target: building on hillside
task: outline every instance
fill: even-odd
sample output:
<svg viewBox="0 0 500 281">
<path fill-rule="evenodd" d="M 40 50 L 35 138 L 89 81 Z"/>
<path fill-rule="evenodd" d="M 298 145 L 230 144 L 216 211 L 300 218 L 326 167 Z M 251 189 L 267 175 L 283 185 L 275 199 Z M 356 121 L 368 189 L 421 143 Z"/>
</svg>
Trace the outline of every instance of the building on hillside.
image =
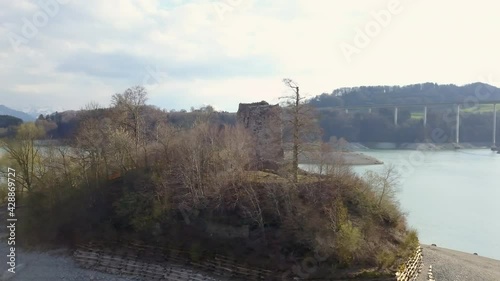
<svg viewBox="0 0 500 281">
<path fill-rule="evenodd" d="M 240 103 L 237 115 L 237 123 L 247 129 L 248 129 L 255 142 L 255 166 L 259 169 L 277 169 L 284 158 L 284 154 L 282 138 L 282 116 L 281 107 L 278 105 L 271 105 L 264 101 L 256 103 L 247 103 L 249 104 Z"/>
</svg>

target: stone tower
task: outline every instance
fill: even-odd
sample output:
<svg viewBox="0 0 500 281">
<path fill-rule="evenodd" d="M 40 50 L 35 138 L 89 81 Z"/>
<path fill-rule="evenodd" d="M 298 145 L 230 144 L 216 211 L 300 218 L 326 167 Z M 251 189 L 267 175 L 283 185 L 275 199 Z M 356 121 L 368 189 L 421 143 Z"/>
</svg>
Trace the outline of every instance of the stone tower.
<svg viewBox="0 0 500 281">
<path fill-rule="evenodd" d="M 248 129 L 255 141 L 255 159 L 257 168 L 276 169 L 283 160 L 284 158 L 284 154 L 282 140 L 282 126 L 281 109 L 279 105 L 271 105 L 264 101 L 263 102 L 244 104 L 240 102 L 237 114 L 237 123 Z"/>
</svg>

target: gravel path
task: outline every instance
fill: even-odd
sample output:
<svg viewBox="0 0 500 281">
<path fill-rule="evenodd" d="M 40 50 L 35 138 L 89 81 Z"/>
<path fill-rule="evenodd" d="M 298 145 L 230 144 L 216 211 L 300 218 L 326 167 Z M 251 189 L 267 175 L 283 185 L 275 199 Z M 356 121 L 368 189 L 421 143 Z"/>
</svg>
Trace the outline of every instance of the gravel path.
<svg viewBox="0 0 500 281">
<path fill-rule="evenodd" d="M 11 281 L 57 281 L 61 280 L 70 281 L 138 281 L 139 279 L 128 277 L 121 277 L 79 267 L 72 257 L 72 251 L 65 249 L 52 250 L 40 252 L 41 251 L 26 251 L 19 247 L 19 241 L 16 241 L 15 250 L 15 273 L 9 272 L 8 256 L 12 246 L 9 246 L 7 240 L 9 232 L 6 226 L 0 226 L 0 281 L 10 280 Z M 6 207 L 0 207 L 0 223 L 6 223 Z M 205 278 L 204 273 L 200 272 L 196 275 L 197 280 L 216 280 L 213 278 Z M 177 281 L 187 281 L 187 278 L 183 279 Z"/>
<path fill-rule="evenodd" d="M 424 265 L 423 270 L 418 280 L 419 281 L 427 280 L 427 274 L 429 269 L 429 265 L 432 265 L 432 269 L 433 275 L 436 281 L 500 281 L 500 261 L 495 260 L 467 253 L 441 248 L 434 246 L 422 245 L 424 258 L 423 257 Z"/>
<path fill-rule="evenodd" d="M 8 232 L 6 220 L 6 206 L 0 206 L 0 281 L 8 280 L 13 281 L 56 281 L 60 280 L 71 281 L 136 281 L 133 279 L 124 278 L 80 268 L 74 261 L 71 256 L 71 252 L 64 249 L 41 252 L 29 252 L 25 251 L 16 245 L 16 267 L 15 274 L 7 271 L 9 267 L 8 263 L 8 256 L 10 247 L 7 242 Z"/>
<path fill-rule="evenodd" d="M 80 268 L 73 260 L 69 251 L 63 249 L 42 252 L 27 252 L 16 247 L 16 260 L 17 272 L 13 274 L 7 271 L 8 266 L 6 262 L 7 261 L 8 245 L 4 239 L 0 239 L 0 281 L 4 280 L 19 281 L 54 281 L 58 280 L 75 281 L 133 281 L 138 280 L 116 276 L 90 270 Z M 438 281 L 500 281 L 500 261 L 457 251 L 422 244 L 424 257 L 424 267 L 418 281 L 427 281 L 427 276 L 429 265 L 432 265 L 434 278 Z"/>
<path fill-rule="evenodd" d="M 15 274 L 7 272 L 8 266 L 6 263 L 7 243 L 2 239 L 0 249 L 0 260 L 3 260 L 0 264 L 0 280 L 23 281 L 54 281 L 58 280 L 75 281 L 131 281 L 135 279 L 124 278 L 80 268 L 73 260 L 66 250 L 62 250 L 50 251 L 42 253 L 36 252 L 27 252 L 16 248 L 16 265 L 17 269 Z"/>
</svg>

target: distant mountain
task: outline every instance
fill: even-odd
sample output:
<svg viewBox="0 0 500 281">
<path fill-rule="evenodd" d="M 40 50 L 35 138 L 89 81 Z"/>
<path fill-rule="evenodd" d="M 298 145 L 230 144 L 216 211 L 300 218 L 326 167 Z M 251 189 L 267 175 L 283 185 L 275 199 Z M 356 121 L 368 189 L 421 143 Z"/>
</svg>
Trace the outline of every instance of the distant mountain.
<svg viewBox="0 0 500 281">
<path fill-rule="evenodd" d="M 64 109 L 60 107 L 40 106 L 28 106 L 21 109 L 21 111 L 30 115 L 35 118 L 37 118 L 41 114 L 45 116 L 50 115 L 56 112 L 62 112 L 65 110 Z"/>
<path fill-rule="evenodd" d="M 22 119 L 24 122 L 33 121 L 36 119 L 35 117 L 28 114 L 24 112 L 13 109 L 8 107 L 4 105 L 0 105 L 0 115 L 8 115 L 16 117 Z"/>
</svg>

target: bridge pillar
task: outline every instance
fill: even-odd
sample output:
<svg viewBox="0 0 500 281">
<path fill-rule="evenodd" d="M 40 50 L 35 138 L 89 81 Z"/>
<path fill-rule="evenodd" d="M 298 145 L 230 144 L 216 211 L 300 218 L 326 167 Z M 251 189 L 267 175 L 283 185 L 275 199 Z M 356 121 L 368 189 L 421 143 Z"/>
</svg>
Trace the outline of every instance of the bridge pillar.
<svg viewBox="0 0 500 281">
<path fill-rule="evenodd" d="M 368 112 L 371 114 L 372 112 L 372 108 L 369 108 Z"/>
<path fill-rule="evenodd" d="M 456 116 L 456 143 L 458 146 L 459 142 L 460 128 L 460 104 L 457 105 Z"/>
<path fill-rule="evenodd" d="M 424 110 L 423 123 L 424 128 L 428 127 L 427 126 L 427 106 L 424 106 Z"/>
<path fill-rule="evenodd" d="M 395 107 L 394 110 L 394 125 L 397 126 L 398 124 L 398 107 Z"/>
<path fill-rule="evenodd" d="M 345 111 L 346 114 L 350 113 L 349 112 L 348 108 L 346 108 Z"/>
<path fill-rule="evenodd" d="M 496 133 L 497 117 L 497 113 L 496 104 L 494 104 L 493 107 L 493 138 L 492 149 L 493 151 L 497 150 L 496 141 Z"/>
</svg>

